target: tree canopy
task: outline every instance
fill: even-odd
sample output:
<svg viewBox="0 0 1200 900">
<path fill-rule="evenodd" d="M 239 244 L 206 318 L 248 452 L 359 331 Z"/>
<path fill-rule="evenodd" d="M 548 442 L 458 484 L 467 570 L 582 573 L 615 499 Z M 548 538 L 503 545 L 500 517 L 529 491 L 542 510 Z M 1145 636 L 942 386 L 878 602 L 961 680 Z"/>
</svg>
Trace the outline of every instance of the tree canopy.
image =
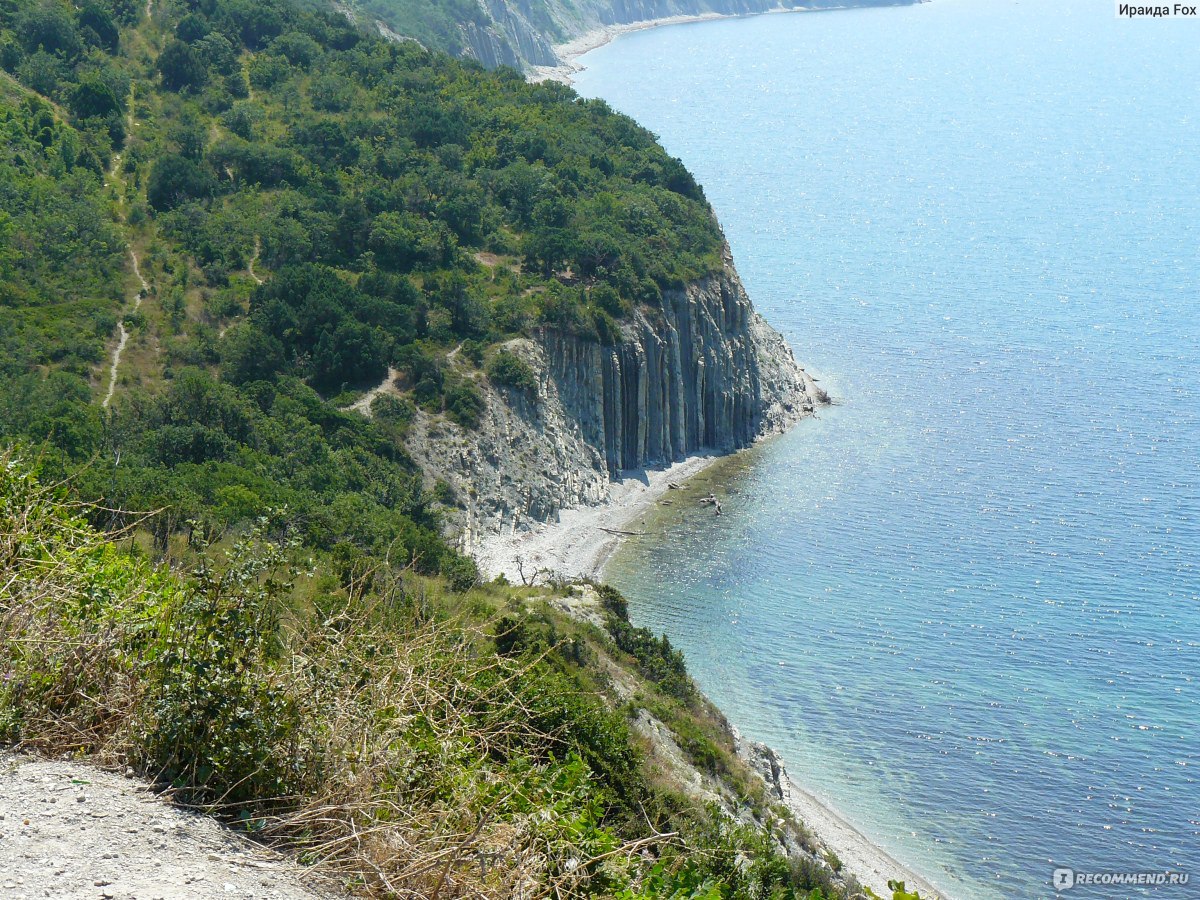
<svg viewBox="0 0 1200 900">
<path fill-rule="evenodd" d="M 605 342 L 620 339 L 613 321 L 642 305 L 652 314 L 664 291 L 719 268 L 721 236 L 696 181 L 635 122 L 556 83 L 529 85 L 513 70 L 494 71 L 363 32 L 338 13 L 306 0 L 212 0 L 160 6 L 148 21 L 141 5 L 123 0 L 0 4 L 0 177 L 0 435 L 50 447 L 47 463 L 65 470 L 99 458 L 82 482 L 114 508 L 171 508 L 173 528 L 192 516 L 229 528 L 270 504 L 301 510 L 313 546 L 370 546 L 387 535 L 435 570 L 456 556 L 441 546 L 434 509 L 403 449 L 406 423 L 397 418 L 371 422 L 339 408 L 394 369 L 413 404 L 467 428 L 479 421 L 484 378 L 536 397 L 536 381 L 518 358 L 486 347 L 539 327 L 567 330 Z M 109 414 L 100 410 L 118 318 L 129 335 Z M 150 287 L 134 315 L 131 248 Z M 451 349 L 467 343 L 476 348 L 448 365 Z"/>
</svg>

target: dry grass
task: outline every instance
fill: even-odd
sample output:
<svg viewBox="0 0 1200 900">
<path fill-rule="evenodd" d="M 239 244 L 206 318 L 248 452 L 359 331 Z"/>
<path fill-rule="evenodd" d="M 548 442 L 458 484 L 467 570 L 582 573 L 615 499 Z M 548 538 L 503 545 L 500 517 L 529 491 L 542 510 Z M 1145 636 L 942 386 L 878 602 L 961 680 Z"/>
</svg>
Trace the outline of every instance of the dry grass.
<svg viewBox="0 0 1200 900">
<path fill-rule="evenodd" d="M 274 580 L 288 548 L 248 538 L 185 578 L 121 552 L 62 503 L 56 488 L 40 486 L 9 456 L 0 463 L 0 739 L 49 755 L 76 754 L 110 766 L 132 765 L 176 789 L 177 798 L 219 813 L 372 896 L 433 898 L 572 897 L 606 884 L 627 884 L 647 847 L 677 840 L 668 833 L 623 842 L 601 825 L 600 793 L 585 765 L 569 755 L 569 724 L 542 728 L 537 659 L 509 659 L 492 652 L 487 623 L 439 622 L 415 610 L 401 574 L 373 582 L 372 600 L 351 590 L 334 610 L 301 619 L 279 615 L 285 583 Z"/>
</svg>

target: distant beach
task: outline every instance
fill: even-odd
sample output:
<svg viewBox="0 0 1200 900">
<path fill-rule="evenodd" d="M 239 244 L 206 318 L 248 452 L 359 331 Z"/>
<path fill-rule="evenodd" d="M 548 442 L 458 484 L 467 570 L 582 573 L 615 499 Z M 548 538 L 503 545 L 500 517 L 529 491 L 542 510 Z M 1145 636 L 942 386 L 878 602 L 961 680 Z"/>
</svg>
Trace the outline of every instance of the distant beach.
<svg viewBox="0 0 1200 900">
<path fill-rule="evenodd" d="M 493 578 L 502 575 L 512 583 L 519 584 L 539 573 L 539 582 L 551 577 L 567 580 L 599 577 L 603 567 L 623 537 L 621 531 L 638 531 L 641 520 L 670 489 L 672 484 L 681 484 L 722 457 L 714 455 L 699 455 L 689 457 L 666 468 L 629 473 L 610 487 L 610 498 L 605 504 L 561 510 L 558 521 L 533 526 L 530 530 L 483 537 L 473 554 L 484 577 Z"/>
<path fill-rule="evenodd" d="M 732 14 L 711 12 L 697 15 L 679 15 L 628 23 L 600 26 L 564 43 L 554 46 L 554 51 L 562 62 L 556 66 L 534 66 L 528 81 L 535 82 L 552 80 L 567 84 L 572 84 L 572 76 L 586 68 L 577 62 L 580 57 L 607 44 L 621 35 L 666 26 L 697 23 L 716 20 L 746 18 L 768 15 L 810 12 L 821 12 L 857 8 L 862 5 L 850 2 L 836 6 L 810 7 L 801 6 L 781 7 L 763 11 Z M 928 0 L 915 0 L 915 2 L 928 2 Z"/>
<path fill-rule="evenodd" d="M 657 27 L 707 21 L 718 19 L 739 17 L 716 13 L 694 16 L 680 15 L 625 24 L 602 26 L 569 41 L 554 47 L 555 54 L 563 61 L 559 66 L 535 66 L 529 80 L 533 82 L 552 80 L 570 84 L 573 76 L 584 68 L 576 62 L 583 55 L 605 45 L 621 35 Z M 777 10 L 781 12 L 789 12 L 793 10 Z"/>
</svg>

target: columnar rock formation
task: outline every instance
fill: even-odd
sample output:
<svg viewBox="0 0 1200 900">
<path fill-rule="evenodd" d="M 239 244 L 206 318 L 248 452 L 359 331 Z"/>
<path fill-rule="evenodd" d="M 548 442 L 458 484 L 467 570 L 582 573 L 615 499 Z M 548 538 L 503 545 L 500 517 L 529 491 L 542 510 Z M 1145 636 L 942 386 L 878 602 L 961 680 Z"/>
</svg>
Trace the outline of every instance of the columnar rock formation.
<svg viewBox="0 0 1200 900">
<path fill-rule="evenodd" d="M 550 331 L 540 338 L 564 413 L 579 424 L 585 441 L 601 451 L 609 473 L 677 460 L 702 448 L 726 452 L 748 445 L 764 430 L 771 430 L 769 398 L 791 404 L 796 384 L 764 384 L 759 355 L 769 349 L 758 344 L 752 324 L 757 317 L 735 277 L 715 276 L 665 296 L 661 318 L 639 311 L 623 329 L 623 341 L 613 346 Z"/>
<path fill-rule="evenodd" d="M 755 311 L 730 262 L 723 271 L 665 296 L 661 309 L 638 311 L 623 325 L 621 341 L 611 345 L 551 330 L 510 342 L 509 349 L 523 357 L 539 375 L 537 397 L 481 384 L 487 403 L 479 428 L 470 430 L 421 414 L 413 424 L 409 449 L 430 478 L 449 482 L 458 500 L 467 550 L 481 537 L 556 519 L 559 509 L 605 501 L 611 481 L 646 467 L 662 466 L 698 452 L 726 453 L 747 446 L 761 436 L 780 431 L 825 398 L 796 364 L 786 343 Z"/>
</svg>

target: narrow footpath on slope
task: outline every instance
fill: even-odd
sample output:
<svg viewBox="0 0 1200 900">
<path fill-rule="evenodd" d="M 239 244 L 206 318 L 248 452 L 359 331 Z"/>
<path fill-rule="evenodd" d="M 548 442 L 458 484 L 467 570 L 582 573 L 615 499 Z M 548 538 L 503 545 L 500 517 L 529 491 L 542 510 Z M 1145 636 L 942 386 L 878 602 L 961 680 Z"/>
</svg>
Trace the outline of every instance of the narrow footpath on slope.
<svg viewBox="0 0 1200 900">
<path fill-rule="evenodd" d="M 112 353 L 108 387 L 102 402 L 102 407 L 107 409 L 112 399 L 116 388 L 122 354 L 128 341 L 129 334 L 122 317 L 117 323 L 118 333 L 118 342 Z M 135 250 L 131 246 L 129 253 L 132 263 L 133 271 L 138 281 L 139 286 L 135 293 L 132 308 L 133 312 L 137 312 L 141 305 L 144 296 L 149 289 L 149 285 L 141 274 L 139 260 Z"/>
<path fill-rule="evenodd" d="M 258 286 L 264 284 L 264 280 L 256 272 L 254 266 L 259 259 L 261 254 L 261 238 L 256 235 L 254 243 L 254 249 L 247 267 L 249 275 L 255 282 Z"/>
<path fill-rule="evenodd" d="M 129 335 L 122 315 L 117 324 L 118 334 L 118 342 L 112 353 L 109 374 L 109 383 L 101 405 L 103 409 L 109 406 L 116 388 L 121 358 L 128 341 Z M 117 192 L 118 208 L 125 208 L 125 182 L 121 172 L 122 154 L 117 152 L 114 156 L 105 186 L 119 185 Z M 140 272 L 140 261 L 131 243 L 129 250 L 133 271 L 139 283 L 133 298 L 133 311 L 137 312 L 150 287 Z M 132 87 L 128 99 L 127 122 L 127 133 L 131 135 L 136 124 L 134 111 L 136 94 Z M 150 0 L 147 1 L 147 16 L 150 16 Z"/>
<path fill-rule="evenodd" d="M 371 407 L 374 400 L 382 394 L 400 395 L 395 383 L 400 374 L 399 370 L 389 366 L 385 377 L 381 383 L 367 392 L 364 396 L 346 408 L 346 411 L 356 411 L 368 417 L 371 417 Z"/>
</svg>

